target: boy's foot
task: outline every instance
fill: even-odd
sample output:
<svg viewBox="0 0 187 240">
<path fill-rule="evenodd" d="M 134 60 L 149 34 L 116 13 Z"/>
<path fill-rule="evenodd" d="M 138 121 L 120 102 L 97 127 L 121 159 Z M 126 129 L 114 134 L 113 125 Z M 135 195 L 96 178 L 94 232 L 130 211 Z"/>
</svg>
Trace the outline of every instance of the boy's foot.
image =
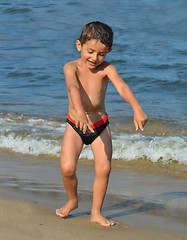
<svg viewBox="0 0 187 240">
<path fill-rule="evenodd" d="M 104 217 L 99 213 L 95 213 L 91 215 L 91 222 L 94 222 L 106 227 L 114 226 L 115 224 L 115 222 L 114 221 L 110 221 Z"/>
<path fill-rule="evenodd" d="M 78 202 L 68 201 L 66 205 L 65 205 L 61 208 L 60 209 L 56 209 L 56 215 L 63 218 L 67 217 L 70 213 L 72 211 L 76 209 L 77 207 L 78 209 Z"/>
</svg>

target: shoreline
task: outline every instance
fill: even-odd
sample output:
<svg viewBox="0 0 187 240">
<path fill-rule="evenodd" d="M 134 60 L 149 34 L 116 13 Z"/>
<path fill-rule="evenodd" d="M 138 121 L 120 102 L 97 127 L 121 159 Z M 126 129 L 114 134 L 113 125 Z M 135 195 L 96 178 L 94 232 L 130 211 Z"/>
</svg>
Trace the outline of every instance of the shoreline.
<svg viewBox="0 0 187 240">
<path fill-rule="evenodd" d="M 154 163 L 152 161 L 148 160 L 141 159 L 128 161 L 124 161 L 120 159 L 112 159 L 112 164 L 111 162 L 112 168 L 119 169 L 128 169 L 134 171 L 145 173 L 156 173 L 160 175 L 162 175 L 180 178 L 187 178 L 187 165 L 175 163 L 175 162 L 168 164 L 163 164 L 162 162 L 158 162 Z M 83 159 L 79 159 L 79 163 L 83 164 L 84 165 L 94 165 L 94 160 L 89 160 L 82 158 Z"/>
<path fill-rule="evenodd" d="M 150 160 L 140 158 L 140 159 L 128 161 L 124 161 L 123 159 L 114 159 L 113 157 L 111 164 L 113 169 L 128 169 L 134 171 L 145 173 L 154 173 L 156 174 L 180 178 L 187 178 L 187 165 L 183 164 L 178 164 L 178 163 L 174 161 L 168 164 L 165 164 L 160 161 L 161 162 L 153 162 Z M 15 152 L 5 149 L 0 149 L 0 157 L 1 159 L 1 155 L 6 155 L 15 156 L 26 159 L 38 159 L 40 161 L 45 160 L 59 162 L 60 157 L 49 155 L 42 154 L 37 156 L 28 154 L 23 154 Z M 80 158 L 78 162 L 79 165 L 88 166 L 94 166 L 94 160 L 84 158 Z"/>
<path fill-rule="evenodd" d="M 37 232 L 40 239 L 51 239 L 54 232 L 56 239 L 63 239 L 59 236 L 67 236 L 64 239 L 95 239 L 97 234 L 99 239 L 111 239 L 115 237 L 120 240 L 124 239 L 141 239 L 170 240 L 185 239 L 187 232 L 186 228 L 187 224 L 187 180 L 184 178 L 172 177 L 167 175 L 150 172 L 145 172 L 129 169 L 113 168 L 111 174 L 109 185 L 102 211 L 104 216 L 109 218 L 117 222 L 116 226 L 107 230 L 101 226 L 90 222 L 90 212 L 92 201 L 92 188 L 94 177 L 94 169 L 92 165 L 84 165 L 79 162 L 77 172 L 79 183 L 78 193 L 79 199 L 79 208 L 73 211 L 70 217 L 64 220 L 55 216 L 55 209 L 60 207 L 68 200 L 62 183 L 59 165 L 59 162 L 48 159 L 0 152 L 0 190 L 1 196 L 0 201 L 2 208 L 2 215 L 0 225 L 4 227 L 0 236 L 12 236 L 16 233 L 19 238 L 1 238 L 4 239 L 22 239 L 27 230 L 32 235 L 27 239 L 37 239 L 34 234 Z M 8 227 L 13 221 L 14 227 Z M 20 225 L 17 229 L 16 224 Z M 45 234 L 44 227 L 47 232 Z"/>
</svg>

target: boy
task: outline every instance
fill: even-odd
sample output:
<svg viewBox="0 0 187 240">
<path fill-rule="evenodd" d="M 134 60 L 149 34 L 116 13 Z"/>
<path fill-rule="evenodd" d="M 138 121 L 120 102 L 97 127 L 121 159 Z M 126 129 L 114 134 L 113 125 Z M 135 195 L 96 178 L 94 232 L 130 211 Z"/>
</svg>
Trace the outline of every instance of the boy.
<svg viewBox="0 0 187 240">
<path fill-rule="evenodd" d="M 78 207 L 77 185 L 76 168 L 79 156 L 82 150 L 83 144 L 91 144 L 91 146 L 95 162 L 95 178 L 93 186 L 93 200 L 91 214 L 91 221 L 96 222 L 104 226 L 113 226 L 115 222 L 107 220 L 101 213 L 101 210 L 108 184 L 109 177 L 111 169 L 112 147 L 111 136 L 108 119 L 105 108 L 104 100 L 109 79 L 113 83 L 117 90 L 124 100 L 130 104 L 134 112 L 134 122 L 136 130 L 140 129 L 143 130 L 143 127 L 147 121 L 147 117 L 131 90 L 120 77 L 115 67 L 109 63 L 104 61 L 106 56 L 112 49 L 113 35 L 112 29 L 107 25 L 97 21 L 85 25 L 79 40 L 76 41 L 77 50 L 81 52 L 81 58 L 77 60 L 69 62 L 64 66 L 64 71 L 68 93 L 69 103 L 69 112 L 67 116 L 67 124 L 63 140 L 61 154 L 61 169 L 63 182 L 66 189 L 69 200 L 62 208 L 56 210 L 56 214 L 61 217 L 67 217 L 71 211 Z"/>
</svg>

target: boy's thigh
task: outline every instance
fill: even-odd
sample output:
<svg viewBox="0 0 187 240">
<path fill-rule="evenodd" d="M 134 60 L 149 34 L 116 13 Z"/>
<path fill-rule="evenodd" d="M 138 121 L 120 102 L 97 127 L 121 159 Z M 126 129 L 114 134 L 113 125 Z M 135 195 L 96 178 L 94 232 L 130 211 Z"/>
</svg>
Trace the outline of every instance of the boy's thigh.
<svg viewBox="0 0 187 240">
<path fill-rule="evenodd" d="M 61 151 L 61 159 L 65 160 L 66 159 L 75 161 L 73 160 L 76 160 L 77 161 L 81 152 L 83 145 L 82 141 L 80 137 L 74 129 L 67 123 L 66 128 L 63 139 Z"/>
<path fill-rule="evenodd" d="M 91 146 L 95 161 L 97 161 L 97 160 L 101 162 L 104 161 L 111 161 L 112 155 L 112 143 L 110 129 L 108 125 L 99 136 L 95 139 L 91 145 Z"/>
</svg>

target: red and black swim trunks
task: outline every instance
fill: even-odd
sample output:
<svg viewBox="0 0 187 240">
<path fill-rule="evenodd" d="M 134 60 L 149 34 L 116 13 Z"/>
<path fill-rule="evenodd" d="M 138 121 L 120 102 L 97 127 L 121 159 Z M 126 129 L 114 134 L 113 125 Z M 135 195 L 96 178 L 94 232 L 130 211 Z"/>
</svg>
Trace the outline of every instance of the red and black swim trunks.
<svg viewBox="0 0 187 240">
<path fill-rule="evenodd" d="M 83 131 L 80 130 L 80 127 L 76 127 L 75 124 L 75 120 L 73 120 L 70 116 L 68 112 L 66 122 L 68 122 L 79 135 L 81 138 L 83 143 L 87 145 L 91 144 L 102 132 L 107 126 L 109 123 L 108 119 L 108 115 L 106 113 L 105 117 L 96 123 L 92 125 L 91 125 L 94 130 L 94 132 L 86 132 L 84 135 Z"/>
</svg>

